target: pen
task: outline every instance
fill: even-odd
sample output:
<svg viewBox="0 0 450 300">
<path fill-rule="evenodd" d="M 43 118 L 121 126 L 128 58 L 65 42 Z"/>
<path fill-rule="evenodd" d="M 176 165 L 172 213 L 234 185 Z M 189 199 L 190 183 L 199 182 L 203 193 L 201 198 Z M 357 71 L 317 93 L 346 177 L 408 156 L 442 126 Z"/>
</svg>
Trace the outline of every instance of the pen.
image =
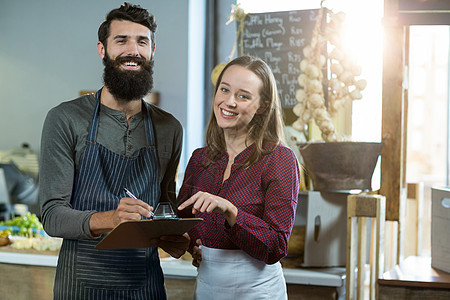
<svg viewBox="0 0 450 300">
<path fill-rule="evenodd" d="M 126 193 L 130 198 L 137 199 L 137 197 L 126 188 L 124 188 L 124 189 Z"/>
<path fill-rule="evenodd" d="M 137 197 L 126 188 L 124 188 L 124 189 L 126 193 L 129 197 L 134 199 L 138 199 Z M 153 211 L 150 211 L 151 215 L 150 218 L 153 218 L 154 215 Z"/>
</svg>

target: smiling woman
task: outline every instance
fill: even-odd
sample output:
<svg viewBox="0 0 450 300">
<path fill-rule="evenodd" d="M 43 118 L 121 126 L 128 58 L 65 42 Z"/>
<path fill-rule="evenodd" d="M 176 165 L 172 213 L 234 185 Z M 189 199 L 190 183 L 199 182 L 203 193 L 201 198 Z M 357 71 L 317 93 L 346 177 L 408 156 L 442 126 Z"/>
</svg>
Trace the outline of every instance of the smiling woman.
<svg viewBox="0 0 450 300">
<path fill-rule="evenodd" d="M 218 77 L 211 117 L 207 130 L 207 146 L 194 151 L 185 172 L 184 180 L 177 199 L 181 216 L 199 216 L 205 220 L 189 232 L 191 243 L 189 249 L 194 259 L 193 264 L 198 267 L 196 299 L 287 299 L 286 285 L 279 260 L 287 254 L 287 243 L 292 229 L 297 203 L 300 178 L 298 163 L 293 152 L 282 144 L 283 140 L 281 109 L 275 79 L 268 65 L 260 59 L 249 56 L 241 56 L 227 63 Z M 232 282 L 228 279 L 236 275 L 236 269 L 241 276 Z"/>
</svg>

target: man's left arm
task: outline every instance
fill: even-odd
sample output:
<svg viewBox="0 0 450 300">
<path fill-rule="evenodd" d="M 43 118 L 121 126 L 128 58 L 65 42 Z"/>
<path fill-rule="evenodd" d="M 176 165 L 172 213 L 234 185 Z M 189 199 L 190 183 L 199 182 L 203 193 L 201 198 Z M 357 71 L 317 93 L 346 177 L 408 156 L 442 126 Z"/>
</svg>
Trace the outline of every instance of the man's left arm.
<svg viewBox="0 0 450 300">
<path fill-rule="evenodd" d="M 160 202 L 170 202 L 175 209 L 176 205 L 176 180 L 178 169 L 182 148 L 183 133 L 182 129 L 181 124 L 177 123 L 177 125 L 172 134 L 173 135 L 165 135 L 163 134 L 161 138 L 165 139 L 172 138 L 171 153 L 158 153 L 161 155 L 171 156 L 165 166 L 161 166 L 162 172 L 161 191 L 161 195 Z M 164 163 L 164 160 L 160 159 L 160 164 Z M 168 141 L 165 141 L 161 144 L 168 144 Z"/>
<path fill-rule="evenodd" d="M 171 138 L 172 142 L 172 151 L 170 154 L 170 158 L 166 166 L 163 166 L 163 171 L 161 185 L 161 195 L 160 202 L 170 202 L 173 206 L 174 210 L 176 210 L 176 180 L 180 158 L 182 149 L 183 131 L 180 123 L 178 121 L 171 135 L 163 134 L 159 133 L 160 138 L 165 139 Z M 155 241 L 158 246 L 173 257 L 180 258 L 186 251 L 189 245 L 190 240 L 189 236 L 186 232 L 184 235 L 176 236 L 163 236 Z M 159 141 L 160 145 L 169 143 L 167 141 Z M 168 153 L 164 153 L 166 156 Z M 162 162 L 161 158 L 159 162 Z"/>
</svg>

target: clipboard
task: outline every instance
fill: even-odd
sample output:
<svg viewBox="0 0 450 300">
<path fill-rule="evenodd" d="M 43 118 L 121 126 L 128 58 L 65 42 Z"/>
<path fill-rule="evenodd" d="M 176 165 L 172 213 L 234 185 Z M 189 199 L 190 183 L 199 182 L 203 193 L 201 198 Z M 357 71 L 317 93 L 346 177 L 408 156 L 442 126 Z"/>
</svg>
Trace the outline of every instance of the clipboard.
<svg viewBox="0 0 450 300">
<path fill-rule="evenodd" d="M 182 235 L 202 221 L 202 218 L 171 218 L 169 219 L 164 219 L 131 221 L 127 221 L 119 224 L 97 244 L 95 248 L 99 250 L 112 249 L 147 248 L 153 246 L 150 242 L 152 239 L 167 235 Z"/>
</svg>

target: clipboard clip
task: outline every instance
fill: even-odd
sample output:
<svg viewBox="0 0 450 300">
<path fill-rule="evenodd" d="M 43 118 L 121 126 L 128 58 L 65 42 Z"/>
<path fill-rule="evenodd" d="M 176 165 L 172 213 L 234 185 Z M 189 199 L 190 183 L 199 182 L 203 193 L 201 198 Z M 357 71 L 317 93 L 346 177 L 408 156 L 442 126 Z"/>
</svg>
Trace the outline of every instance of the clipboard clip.
<svg viewBox="0 0 450 300">
<path fill-rule="evenodd" d="M 178 219 L 177 215 L 176 215 L 170 202 L 160 202 L 156 207 L 152 220 L 160 220 L 165 219 L 163 220 L 172 219 Z"/>
</svg>

